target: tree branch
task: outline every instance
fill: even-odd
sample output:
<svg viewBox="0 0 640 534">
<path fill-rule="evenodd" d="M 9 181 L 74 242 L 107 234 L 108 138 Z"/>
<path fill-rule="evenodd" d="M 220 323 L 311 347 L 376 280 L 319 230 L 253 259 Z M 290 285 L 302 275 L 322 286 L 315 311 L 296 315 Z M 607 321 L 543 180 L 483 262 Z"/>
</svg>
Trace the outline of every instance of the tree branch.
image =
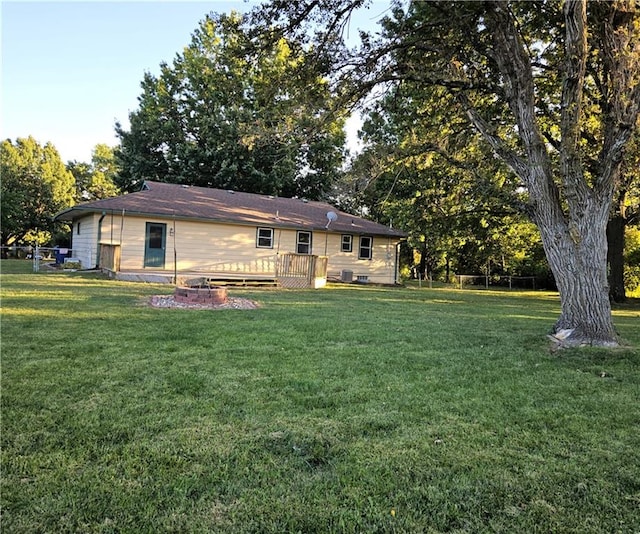
<svg viewBox="0 0 640 534">
<path fill-rule="evenodd" d="M 515 118 L 519 136 L 524 146 L 527 156 L 526 162 L 518 158 L 514 160 L 508 152 L 504 153 L 497 152 L 526 184 L 532 206 L 534 220 L 539 223 L 541 218 L 562 225 L 564 220 L 558 188 L 553 179 L 552 164 L 536 118 L 536 110 L 535 87 L 530 58 L 515 23 L 513 15 L 503 1 L 487 1 L 487 24 L 493 39 L 493 56 L 504 80 L 505 96 Z M 476 118 L 473 123 L 486 130 L 481 122 Z M 493 143 L 490 132 L 485 132 L 486 137 Z"/>
<path fill-rule="evenodd" d="M 518 176 L 527 184 L 529 184 L 530 178 L 527 162 L 506 146 L 502 139 L 493 132 L 491 127 L 480 115 L 471 103 L 468 96 L 464 93 L 458 93 L 456 96 L 457 101 L 461 104 L 471 122 L 482 136 L 489 144 L 493 150 L 513 171 Z"/>
<path fill-rule="evenodd" d="M 604 109 L 603 117 L 605 137 L 600 157 L 601 167 L 595 187 L 603 194 L 607 194 L 614 185 L 615 177 L 622 160 L 624 148 L 637 126 L 637 122 L 640 106 L 640 29 L 635 12 L 634 0 L 619 0 L 602 4 L 606 10 L 602 18 L 601 28 L 603 57 L 604 85 L 609 94 L 609 100 L 615 104 Z"/>
<path fill-rule="evenodd" d="M 562 140 L 560 144 L 560 158 L 566 196 L 570 206 L 573 210 L 580 209 L 589 194 L 578 148 L 580 137 L 580 121 L 582 114 L 582 95 L 585 79 L 587 52 L 586 0 L 567 0 L 564 7 L 565 23 L 565 62 L 561 101 L 561 115 L 560 124 Z"/>
</svg>

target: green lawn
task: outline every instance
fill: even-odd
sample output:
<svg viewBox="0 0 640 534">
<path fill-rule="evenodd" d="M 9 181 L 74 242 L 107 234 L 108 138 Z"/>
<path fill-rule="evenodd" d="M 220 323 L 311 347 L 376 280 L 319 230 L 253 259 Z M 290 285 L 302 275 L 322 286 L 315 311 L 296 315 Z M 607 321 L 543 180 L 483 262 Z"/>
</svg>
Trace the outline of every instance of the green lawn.
<svg viewBox="0 0 640 534">
<path fill-rule="evenodd" d="M 545 335 L 559 313 L 558 297 L 550 293 L 338 286 L 316 291 L 230 290 L 231 294 L 259 301 L 259 310 L 201 310 L 157 309 L 144 305 L 150 295 L 171 293 L 169 286 L 122 283 L 78 273 L 28 273 L 23 264 L 2 261 L 2 532 L 223 532 L 346 532 L 519 532 L 640 533 L 640 353 L 637 349 L 561 351 L 551 355 Z M 631 304 L 615 311 L 618 332 L 631 345 L 640 346 L 640 305 Z"/>
</svg>

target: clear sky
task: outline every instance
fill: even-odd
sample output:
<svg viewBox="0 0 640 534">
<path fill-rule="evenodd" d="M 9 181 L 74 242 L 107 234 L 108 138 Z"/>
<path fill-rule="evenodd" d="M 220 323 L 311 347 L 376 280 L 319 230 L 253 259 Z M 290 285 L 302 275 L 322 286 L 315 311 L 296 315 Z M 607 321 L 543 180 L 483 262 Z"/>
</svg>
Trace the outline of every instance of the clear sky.
<svg viewBox="0 0 640 534">
<path fill-rule="evenodd" d="M 208 12 L 247 11 L 254 3 L 241 0 L 165 2 L 158 1 L 122 2 L 71 1 L 63 2 L 2 1 L 2 123 L 2 139 L 32 136 L 41 144 L 51 142 L 58 150 L 63 160 L 90 161 L 92 148 L 98 143 L 117 145 L 114 129 L 116 120 L 128 126 L 128 114 L 137 108 L 137 98 L 141 92 L 140 83 L 146 70 L 158 75 L 160 62 L 169 62 L 189 44 L 193 32 Z"/>
<path fill-rule="evenodd" d="M 169 62 L 190 43 L 191 35 L 208 12 L 248 11 L 258 0 L 142 1 L 101 2 L 97 1 L 1 1 L 2 98 L 1 103 L 1 139 L 32 136 L 42 145 L 49 141 L 56 147 L 64 162 L 72 160 L 90 162 L 92 148 L 99 142 L 114 146 L 118 143 L 114 131 L 116 120 L 128 127 L 128 114 L 137 108 L 137 99 L 141 92 L 140 84 L 146 71 L 158 75 L 160 62 Z"/>
</svg>

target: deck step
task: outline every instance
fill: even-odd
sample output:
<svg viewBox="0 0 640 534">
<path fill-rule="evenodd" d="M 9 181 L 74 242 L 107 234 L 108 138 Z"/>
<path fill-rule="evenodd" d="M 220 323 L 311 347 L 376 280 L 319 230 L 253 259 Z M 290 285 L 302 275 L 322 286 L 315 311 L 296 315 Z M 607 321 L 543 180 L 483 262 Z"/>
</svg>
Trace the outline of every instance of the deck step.
<svg viewBox="0 0 640 534">
<path fill-rule="evenodd" d="M 278 280 L 273 278 L 268 278 L 260 279 L 252 277 L 253 278 L 235 278 L 207 277 L 205 279 L 207 284 L 211 286 L 221 286 L 244 287 L 278 287 Z"/>
</svg>

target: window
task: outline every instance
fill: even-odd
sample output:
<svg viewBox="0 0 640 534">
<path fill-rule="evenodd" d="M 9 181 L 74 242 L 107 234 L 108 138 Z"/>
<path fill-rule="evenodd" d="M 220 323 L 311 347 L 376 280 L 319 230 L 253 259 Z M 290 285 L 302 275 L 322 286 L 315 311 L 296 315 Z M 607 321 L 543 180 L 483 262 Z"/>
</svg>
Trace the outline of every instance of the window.
<svg viewBox="0 0 640 534">
<path fill-rule="evenodd" d="M 147 244 L 149 249 L 163 249 L 165 244 L 164 229 L 167 226 L 164 224 L 158 224 L 148 223 L 148 229 L 147 236 L 148 234 Z"/>
<path fill-rule="evenodd" d="M 262 227 L 257 229 L 257 234 L 256 247 L 261 248 L 273 248 L 273 240 L 274 232 L 273 228 L 266 228 Z"/>
<path fill-rule="evenodd" d="M 342 235 L 341 244 L 341 251 L 344 252 L 352 252 L 353 240 L 353 236 L 351 235 Z"/>
<path fill-rule="evenodd" d="M 312 238 L 311 232 L 299 231 L 297 233 L 297 248 L 296 250 L 298 254 L 311 254 Z"/>
<path fill-rule="evenodd" d="M 359 259 L 365 259 L 372 260 L 372 254 L 373 242 L 372 237 L 368 236 L 361 236 L 360 238 L 359 255 Z"/>
</svg>

